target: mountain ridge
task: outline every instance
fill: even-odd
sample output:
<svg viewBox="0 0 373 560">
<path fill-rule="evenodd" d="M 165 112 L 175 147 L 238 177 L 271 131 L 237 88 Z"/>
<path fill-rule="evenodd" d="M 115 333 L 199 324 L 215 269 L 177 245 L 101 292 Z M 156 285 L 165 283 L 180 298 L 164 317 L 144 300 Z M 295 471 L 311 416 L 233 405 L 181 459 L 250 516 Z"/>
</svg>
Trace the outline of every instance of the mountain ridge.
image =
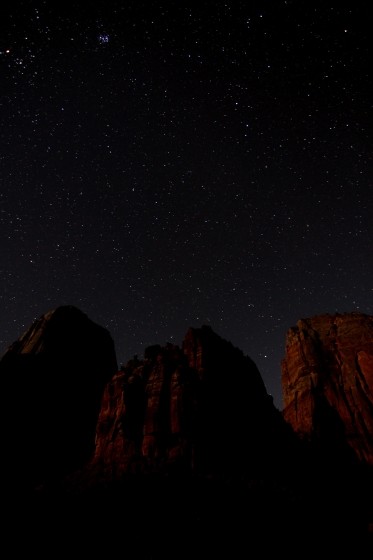
<svg viewBox="0 0 373 560">
<path fill-rule="evenodd" d="M 9 511 L 16 505 L 15 515 L 8 518 L 9 532 L 21 529 L 27 535 L 27 549 L 43 550 L 42 525 L 56 541 L 96 553 L 99 546 L 105 551 L 126 551 L 129 558 L 188 558 L 198 550 L 201 556 L 216 554 L 236 555 L 266 543 L 267 550 L 291 531 L 293 544 L 306 542 L 316 551 L 330 544 L 334 552 L 351 540 L 355 547 L 372 547 L 372 471 L 365 455 L 346 453 L 350 442 L 338 438 L 338 445 L 330 445 L 336 432 L 328 414 L 315 414 L 315 375 L 326 377 L 330 354 L 320 351 L 320 340 L 331 335 L 321 319 L 303 320 L 290 333 L 284 378 L 289 408 L 283 415 L 274 405 L 254 361 L 207 326 L 188 329 L 182 344 L 152 345 L 145 350 L 143 360 L 135 356 L 119 369 L 110 333 L 77 309 L 67 305 L 41 316 L 8 350 L 0 361 L 3 400 L 1 430 L 4 461 L 0 469 L 2 497 Z M 301 418 L 319 422 L 310 435 L 292 425 L 291 409 Z M 358 337 L 354 326 L 354 339 L 364 340 L 364 353 L 370 348 L 370 334 Z M 304 388 L 302 399 L 293 406 L 297 382 Z M 348 357 L 363 350 L 345 343 Z M 299 556 L 299 548 L 294 547 L 294 557 Z M 63 522 L 56 521 L 64 511 Z M 317 383 L 318 393 L 325 386 Z"/>
</svg>

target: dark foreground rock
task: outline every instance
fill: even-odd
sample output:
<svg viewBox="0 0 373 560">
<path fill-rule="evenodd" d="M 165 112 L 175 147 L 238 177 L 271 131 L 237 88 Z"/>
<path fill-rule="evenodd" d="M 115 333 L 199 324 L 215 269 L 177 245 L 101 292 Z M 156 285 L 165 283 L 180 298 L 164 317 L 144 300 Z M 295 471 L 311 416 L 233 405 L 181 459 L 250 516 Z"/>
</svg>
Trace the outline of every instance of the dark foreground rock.
<svg viewBox="0 0 373 560">
<path fill-rule="evenodd" d="M 289 414 L 284 417 L 274 406 L 253 361 L 206 326 L 188 331 L 181 347 L 170 345 L 149 347 L 141 361 L 136 357 L 118 371 L 111 336 L 79 311 L 71 307 L 59 309 L 42 317 L 7 351 L 0 364 L 3 391 L 1 497 L 3 514 L 0 536 L 3 547 L 15 557 L 36 556 L 40 558 L 116 556 L 127 559 L 258 558 L 279 555 L 293 558 L 352 553 L 355 558 L 366 558 L 373 551 L 372 470 L 366 454 L 357 455 L 343 430 L 336 433 L 329 414 L 319 413 L 314 438 L 307 435 L 308 420 L 301 421 L 300 439 L 290 425 L 292 417 L 307 419 L 307 413 L 301 414 L 295 388 L 301 377 L 290 363 L 301 363 L 303 338 L 293 345 L 283 378 Z M 370 346 L 360 347 L 359 379 L 370 377 L 366 364 Z M 316 383 L 318 391 L 307 398 L 315 409 L 322 397 L 322 384 Z M 320 380 L 326 377 L 328 362 L 324 360 Z M 367 426 L 365 419 L 354 426 Z M 319 332 L 313 322 L 312 333 Z M 341 351 L 346 363 L 348 353 Z"/>
</svg>

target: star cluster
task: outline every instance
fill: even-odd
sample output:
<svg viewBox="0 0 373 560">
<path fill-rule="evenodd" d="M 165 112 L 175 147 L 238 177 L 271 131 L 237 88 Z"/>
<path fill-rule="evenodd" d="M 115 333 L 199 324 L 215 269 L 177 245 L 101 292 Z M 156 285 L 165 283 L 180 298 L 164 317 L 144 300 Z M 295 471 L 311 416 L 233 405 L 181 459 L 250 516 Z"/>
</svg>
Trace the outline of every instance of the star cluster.
<svg viewBox="0 0 373 560">
<path fill-rule="evenodd" d="M 372 313 L 372 232 L 370 51 L 367 8 L 357 3 L 337 4 L 287 0 L 255 2 L 201 2 L 199 6 L 181 2 L 99 2 L 88 8 L 83 3 L 13 2 L 1 17 L 0 174 L 0 220 L 1 244 L 0 339 L 4 351 L 37 316 L 61 304 L 76 305 L 113 334 L 119 363 L 141 353 L 147 345 L 169 341 L 180 343 L 188 327 L 207 324 L 254 359 L 276 404 L 281 409 L 280 362 L 284 352 L 286 330 L 301 318 L 320 313 L 354 311 Z"/>
</svg>

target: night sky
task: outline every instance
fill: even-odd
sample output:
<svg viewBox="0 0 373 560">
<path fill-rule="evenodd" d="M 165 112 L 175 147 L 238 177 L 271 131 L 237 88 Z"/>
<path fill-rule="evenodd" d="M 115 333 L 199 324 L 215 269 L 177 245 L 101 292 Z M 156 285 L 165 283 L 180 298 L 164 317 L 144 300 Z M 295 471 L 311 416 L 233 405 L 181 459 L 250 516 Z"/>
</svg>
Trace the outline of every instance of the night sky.
<svg viewBox="0 0 373 560">
<path fill-rule="evenodd" d="M 114 2 L 109 0 L 85 6 L 82 2 L 8 2 L 0 17 L 0 240 L 0 349 L 2 353 L 38 316 L 60 305 L 75 305 L 112 334 L 120 364 L 154 343 L 181 342 L 188 328 L 208 324 L 255 361 L 277 406 L 282 409 L 280 363 L 284 353 L 286 331 L 301 318 L 321 313 L 358 311 L 372 314 L 372 238 L 373 234 L 371 60 L 368 2 L 269 1 L 265 2 Z"/>
</svg>

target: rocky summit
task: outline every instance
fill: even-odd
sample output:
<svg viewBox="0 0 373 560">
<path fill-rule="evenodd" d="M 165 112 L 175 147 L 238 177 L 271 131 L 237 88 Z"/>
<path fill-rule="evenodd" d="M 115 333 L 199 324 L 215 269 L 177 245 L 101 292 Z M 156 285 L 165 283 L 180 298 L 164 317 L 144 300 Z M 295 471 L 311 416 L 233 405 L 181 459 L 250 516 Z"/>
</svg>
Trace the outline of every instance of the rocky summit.
<svg viewBox="0 0 373 560">
<path fill-rule="evenodd" d="M 71 306 L 62 306 L 43 315 L 35 321 L 25 333 L 7 349 L 0 362 L 0 378 L 2 399 L 0 428 L 3 458 L 1 468 L 2 474 L 1 483 L 5 490 L 15 492 L 61 476 L 80 466 L 89 459 L 94 449 L 95 431 L 103 391 L 106 384 L 118 369 L 113 341 L 108 331 L 92 321 L 80 310 Z"/>
<path fill-rule="evenodd" d="M 187 332 L 181 347 L 174 345 L 154 346 L 147 349 L 143 360 L 134 359 L 130 361 L 117 372 L 105 388 L 97 428 L 95 456 L 92 464 L 97 468 L 102 468 L 107 476 L 119 476 L 124 472 L 147 470 L 165 471 L 172 470 L 214 474 L 218 473 L 262 471 L 280 464 L 283 456 L 279 447 L 289 445 L 289 431 L 280 414 L 274 406 L 255 364 L 237 348 L 217 335 L 210 327 L 205 326 L 198 329 L 191 328 Z"/>
</svg>

